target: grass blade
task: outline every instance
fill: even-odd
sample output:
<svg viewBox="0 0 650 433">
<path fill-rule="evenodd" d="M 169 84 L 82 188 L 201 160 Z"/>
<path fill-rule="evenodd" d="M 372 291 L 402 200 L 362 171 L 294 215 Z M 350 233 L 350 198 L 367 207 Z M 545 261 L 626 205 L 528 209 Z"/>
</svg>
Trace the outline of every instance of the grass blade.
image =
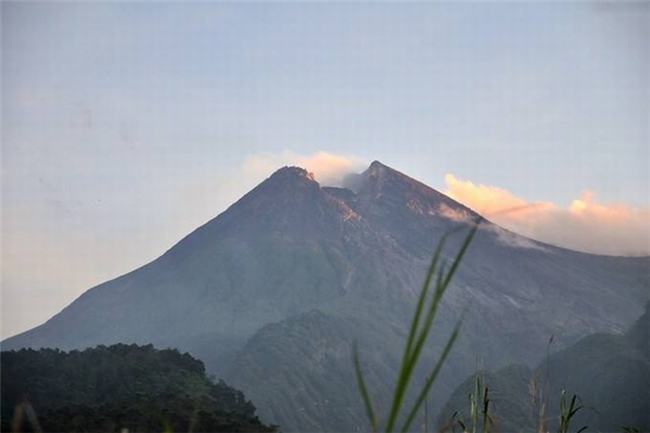
<svg viewBox="0 0 650 433">
<path fill-rule="evenodd" d="M 465 254 L 477 231 L 479 227 L 482 220 L 482 216 L 476 219 L 476 220 L 468 235 L 466 237 L 445 279 L 444 284 L 445 288 L 450 282 Z"/>
<path fill-rule="evenodd" d="M 406 345 L 402 362 L 404 365 L 405 359 L 410 358 L 414 338 L 419 325 L 419 321 L 433 276 L 437 267 L 437 264 L 446 239 L 447 235 L 444 235 L 437 246 L 430 265 L 428 269 L 418 301 L 418 302 L 409 333 L 409 337 Z"/>
<path fill-rule="evenodd" d="M 444 294 L 459 266 L 483 219 L 481 216 L 474 219 L 474 223 L 469 232 L 462 242 L 450 268 L 446 270 L 444 266 L 438 266 L 444 245 L 448 236 L 466 227 L 466 224 L 444 234 L 438 243 L 426 274 L 423 286 L 418 298 L 403 353 L 390 409 L 385 428 L 385 433 L 392 433 L 399 418 L 406 393 L 410 382 L 433 324 L 439 305 Z M 409 411 L 403 430 L 408 429 L 428 393 L 457 338 L 461 321 L 457 325 L 448 340 L 432 372 L 428 377 L 414 407 Z M 367 413 L 372 425 L 373 431 L 377 430 L 377 420 L 368 394 L 359 363 L 358 354 L 355 345 L 353 355 L 357 380 Z M 434 293 L 431 298 L 430 305 L 426 306 L 433 275 L 437 275 Z"/>
<path fill-rule="evenodd" d="M 361 368 L 357 348 L 355 343 L 353 349 L 353 362 L 354 364 L 357 382 L 365 407 L 367 415 L 370 421 L 372 430 L 373 433 L 377 431 L 377 421 L 372 404 L 365 382 Z"/>
<path fill-rule="evenodd" d="M 428 378 L 409 414 L 400 432 L 406 432 L 415 418 L 429 391 L 437 376 L 448 356 L 458 336 L 462 321 L 459 321 L 456 325 L 445 346 L 434 368 Z"/>
<path fill-rule="evenodd" d="M 396 422 L 398 412 L 401 407 L 408 383 L 410 379 L 410 373 L 413 363 L 413 344 L 419 325 L 420 320 L 431 283 L 432 278 L 435 272 L 446 239 L 449 234 L 445 234 L 438 243 L 430 265 L 428 269 L 422 289 L 420 293 L 402 359 L 401 365 L 390 413 L 385 430 L 390 433 Z"/>
<path fill-rule="evenodd" d="M 399 403 L 394 414 L 391 411 L 391 417 L 387 425 L 386 432 L 391 432 L 407 387 L 420 355 L 433 324 L 439 304 L 446 290 L 462 259 L 479 227 L 480 221 L 478 219 L 464 240 L 448 272 L 445 274 L 444 266 L 442 266 L 438 274 L 436 286 L 432 302 L 417 340 L 415 346 L 411 348 L 411 353 L 400 374 L 400 380 L 403 377 L 404 382 L 400 382 L 402 385 Z"/>
</svg>

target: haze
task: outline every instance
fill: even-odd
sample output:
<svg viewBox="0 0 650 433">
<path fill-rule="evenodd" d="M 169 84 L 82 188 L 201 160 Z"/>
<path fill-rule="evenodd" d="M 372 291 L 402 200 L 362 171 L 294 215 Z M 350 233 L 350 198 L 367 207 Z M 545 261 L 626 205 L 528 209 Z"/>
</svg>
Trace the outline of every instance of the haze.
<svg viewBox="0 0 650 433">
<path fill-rule="evenodd" d="M 484 201 L 474 191 L 502 191 L 498 197 L 543 204 L 560 213 L 549 222 L 540 217 L 509 223 L 524 234 L 559 244 L 567 240 L 562 228 L 573 227 L 570 213 L 588 210 L 591 228 L 562 246 L 609 254 L 648 254 L 649 169 L 648 164 L 648 3 L 425 4 L 421 3 L 300 4 L 168 3 L 152 8 L 140 3 L 2 3 L 2 334 L 3 338 L 43 322 L 88 288 L 152 260 L 194 228 L 214 216 L 282 164 L 306 165 L 327 183 L 378 158 L 481 211 Z M 611 213 L 627 217 L 612 223 Z M 596 234 L 614 233 L 604 240 Z"/>
</svg>

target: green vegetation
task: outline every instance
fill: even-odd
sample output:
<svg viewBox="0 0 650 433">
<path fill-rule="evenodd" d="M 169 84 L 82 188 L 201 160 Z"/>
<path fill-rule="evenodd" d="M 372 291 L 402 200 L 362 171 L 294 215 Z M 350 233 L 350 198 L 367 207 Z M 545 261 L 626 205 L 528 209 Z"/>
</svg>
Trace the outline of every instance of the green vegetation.
<svg viewBox="0 0 650 433">
<path fill-rule="evenodd" d="M 574 394 L 570 400 L 571 401 L 567 400 L 567 395 L 564 389 L 561 394 L 560 401 L 560 407 L 559 424 L 558 433 L 569 433 L 571 421 L 579 411 L 584 408 L 581 404 L 576 405 L 577 400 L 577 396 Z M 579 433 L 587 429 L 587 426 L 584 426 L 578 429 L 576 433 Z"/>
<path fill-rule="evenodd" d="M 255 415 L 255 407 L 238 391 L 221 382 L 215 383 L 206 376 L 203 363 L 186 353 L 182 354 L 175 350 L 155 350 L 152 345 L 142 346 L 118 344 L 109 347 L 101 346 L 81 351 L 65 352 L 55 349 L 9 351 L 1 353 L 2 375 L 2 431 L 72 431 L 105 432 L 127 430 L 140 432 L 181 431 L 242 432 L 273 432 L 275 428 L 262 424 Z"/>
<path fill-rule="evenodd" d="M 403 411 L 405 397 L 423 348 L 430 333 L 441 300 L 461 262 L 479 226 L 481 219 L 477 219 L 462 243 L 450 267 L 447 269 L 444 263 L 440 263 L 441 254 L 447 238 L 452 232 L 445 234 L 438 244 L 435 251 L 419 296 L 404 350 L 400 368 L 393 393 L 392 405 L 384 427 L 385 433 L 394 432 L 398 422 L 403 422 L 399 432 L 407 432 L 417 415 L 452 348 L 458 336 L 461 321 L 459 320 L 447 341 L 435 365 L 426 378 L 425 383 L 411 407 Z M 353 358 L 358 385 L 373 432 L 379 431 L 380 421 L 375 413 L 372 401 L 367 388 L 360 364 L 358 353 L 355 346 L 353 353 Z M 428 293 L 435 275 L 435 287 L 431 295 Z"/>
<path fill-rule="evenodd" d="M 481 419 L 481 433 L 489 433 L 491 425 L 493 421 L 489 414 L 490 402 L 488 395 L 489 390 L 482 379 L 480 374 L 476 374 L 475 387 L 473 391 L 469 396 L 470 415 L 471 427 L 469 431 L 472 433 L 478 433 L 479 421 Z M 457 420 L 465 432 L 468 430 L 465 425 L 461 420 Z"/>
<path fill-rule="evenodd" d="M 490 427 L 495 423 L 490 412 L 490 404 L 491 400 L 488 397 L 488 388 L 481 376 L 484 374 L 481 372 L 476 375 L 473 391 L 469 395 L 469 412 L 470 424 L 466 425 L 462 420 L 462 414 L 460 417 L 458 412 L 454 412 L 450 420 L 441 431 L 449 427 L 453 430 L 455 422 L 461 427 L 463 432 L 470 433 L 489 433 Z M 574 394 L 569 401 L 566 391 L 564 389 L 560 395 L 557 433 L 571 433 L 572 421 L 577 413 L 585 407 L 579 403 L 578 396 Z M 534 430 L 530 425 L 526 428 L 513 428 L 511 423 L 505 425 L 510 426 L 501 431 L 509 432 L 513 431 L 536 431 L 539 433 L 545 433 L 549 431 L 547 427 L 546 419 L 540 418 L 537 425 Z M 580 433 L 586 430 L 589 426 L 583 426 L 574 432 Z M 479 431 L 479 424 L 481 428 Z"/>
</svg>

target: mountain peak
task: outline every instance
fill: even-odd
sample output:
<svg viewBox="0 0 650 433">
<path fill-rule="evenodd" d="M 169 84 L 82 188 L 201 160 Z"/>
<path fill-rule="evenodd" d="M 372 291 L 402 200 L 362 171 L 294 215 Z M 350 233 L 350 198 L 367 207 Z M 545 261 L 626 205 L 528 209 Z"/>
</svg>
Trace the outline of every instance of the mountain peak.
<svg viewBox="0 0 650 433">
<path fill-rule="evenodd" d="M 378 161 L 379 160 L 374 160 L 368 167 L 366 170 L 361 173 L 354 173 L 348 174 L 344 179 L 343 186 L 357 193 L 367 185 L 370 180 L 374 182 L 389 177 L 401 176 L 406 179 L 410 179 L 408 177 Z"/>
<path fill-rule="evenodd" d="M 367 185 L 369 183 L 376 184 L 381 190 L 387 186 L 392 187 L 397 187 L 401 190 L 403 188 L 416 189 L 431 190 L 431 188 L 412 178 L 384 164 L 379 161 L 375 160 L 370 165 L 360 176 Z"/>
<path fill-rule="evenodd" d="M 368 208 L 376 208 L 376 212 L 382 214 L 392 221 L 405 221 L 413 215 L 424 218 L 433 224 L 445 224 L 449 219 L 458 221 L 477 216 L 474 212 L 442 193 L 378 161 L 373 161 L 367 169 L 361 174 L 348 178 L 347 186 L 357 194 L 359 203 Z M 409 242 L 416 243 L 415 239 L 422 236 L 413 232 Z M 426 243 L 425 248 L 431 247 Z"/>
<path fill-rule="evenodd" d="M 305 169 L 297 166 L 284 166 L 273 173 L 268 179 L 278 179 L 301 178 L 305 179 L 309 181 L 315 182 L 315 178 L 313 173 L 309 172 Z"/>
<path fill-rule="evenodd" d="M 389 167 L 377 160 L 374 160 L 370 165 L 364 173 L 365 174 L 373 176 L 378 176 L 389 173 L 400 173 L 395 170 Z"/>
<path fill-rule="evenodd" d="M 241 202 L 256 201 L 261 200 L 265 203 L 269 200 L 276 203 L 280 202 L 285 199 L 297 200 L 301 197 L 314 197 L 313 194 L 317 194 L 320 189 L 319 183 L 315 180 L 314 175 L 303 168 L 295 166 L 284 166 L 276 171 L 270 176 L 242 198 Z M 275 206 L 267 204 L 271 208 Z"/>
</svg>

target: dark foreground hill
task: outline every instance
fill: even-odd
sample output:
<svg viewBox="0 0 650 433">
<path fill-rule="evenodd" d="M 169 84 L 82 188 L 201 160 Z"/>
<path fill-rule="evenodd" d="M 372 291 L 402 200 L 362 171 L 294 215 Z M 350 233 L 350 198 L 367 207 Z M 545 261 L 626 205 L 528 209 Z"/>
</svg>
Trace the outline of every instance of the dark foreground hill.
<svg viewBox="0 0 650 433">
<path fill-rule="evenodd" d="M 73 349 L 120 342 L 179 348 L 204 360 L 209 371 L 245 392 L 259 410 L 261 417 L 287 431 L 353 431 L 368 428 L 352 374 L 350 343 L 358 341 L 370 389 L 381 411 L 392 386 L 414 304 L 435 245 L 444 233 L 459 228 L 442 255 L 448 261 L 474 212 L 443 194 L 376 161 L 366 171 L 350 178 L 346 188 L 323 187 L 305 170 L 290 166 L 279 170 L 214 219 L 194 231 L 159 258 L 137 270 L 90 289 L 45 324 L 3 342 L 3 348 L 46 347 Z M 526 239 L 486 221 L 475 238 L 441 305 L 438 321 L 423 354 L 423 363 L 430 365 L 461 313 L 466 312 L 461 336 L 432 393 L 432 408 L 442 405 L 456 386 L 476 369 L 476 357 L 482 358 L 486 368 L 497 368 L 516 362 L 535 366 L 544 355 L 546 342 L 553 333 L 560 348 L 594 332 L 621 332 L 641 313 L 644 302 L 650 297 L 649 258 L 606 257 L 570 251 Z M 416 381 L 424 380 L 425 370 L 416 372 Z"/>
<path fill-rule="evenodd" d="M 644 314 L 625 334 L 596 334 L 586 337 L 569 347 L 552 354 L 534 370 L 520 365 L 512 365 L 494 372 L 480 372 L 483 382 L 488 386 L 492 408 L 491 412 L 498 431 L 504 433 L 527 431 L 535 431 L 538 423 L 539 403 L 534 401 L 530 391 L 536 388 L 544 391 L 548 398 L 547 417 L 551 432 L 555 430 L 559 413 L 559 402 L 562 389 L 570 395 L 577 394 L 584 408 L 577 413 L 574 422 L 576 427 L 587 425 L 590 432 L 622 432 L 624 427 L 635 428 L 642 432 L 650 431 L 650 302 Z M 452 395 L 441 417 L 440 424 L 444 425 L 455 411 L 461 419 L 469 420 L 468 396 L 472 391 L 475 382 L 473 375 L 460 385 Z"/>
<path fill-rule="evenodd" d="M 255 415 L 255 407 L 241 393 L 222 382 L 214 383 L 206 377 L 203 363 L 187 354 L 182 354 L 175 350 L 157 350 L 150 346 L 142 346 L 118 344 L 108 347 L 100 346 L 82 351 L 63 352 L 51 349 L 10 351 L 1 353 L 2 377 L 1 399 L 2 405 L 2 431 L 89 432 L 115 432 L 124 429 L 135 432 L 183 431 L 207 432 L 274 432 L 274 428 L 262 424 Z"/>
</svg>

